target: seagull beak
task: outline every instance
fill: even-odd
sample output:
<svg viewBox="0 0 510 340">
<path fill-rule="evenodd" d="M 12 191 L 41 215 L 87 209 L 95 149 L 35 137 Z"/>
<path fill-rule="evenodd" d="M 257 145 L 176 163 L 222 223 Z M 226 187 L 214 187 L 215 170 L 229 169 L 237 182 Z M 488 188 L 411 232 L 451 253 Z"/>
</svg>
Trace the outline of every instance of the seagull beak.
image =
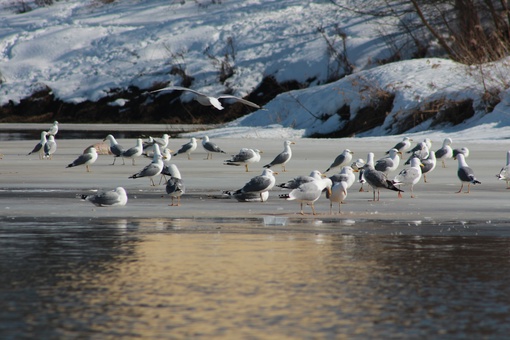
<svg viewBox="0 0 510 340">
<path fill-rule="evenodd" d="M 331 195 L 332 192 L 330 187 L 328 187 L 326 188 L 328 196 L 332 196 Z"/>
<path fill-rule="evenodd" d="M 279 173 L 274 171 L 273 174 L 274 175 L 278 175 Z"/>
<path fill-rule="evenodd" d="M 296 144 L 296 143 L 292 141 L 291 144 Z"/>
</svg>

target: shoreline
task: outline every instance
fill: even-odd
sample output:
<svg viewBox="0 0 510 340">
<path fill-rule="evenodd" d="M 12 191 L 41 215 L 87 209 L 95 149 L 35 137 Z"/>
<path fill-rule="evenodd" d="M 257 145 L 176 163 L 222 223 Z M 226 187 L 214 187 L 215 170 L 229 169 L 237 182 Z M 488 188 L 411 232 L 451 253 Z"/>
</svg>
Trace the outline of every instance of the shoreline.
<svg viewBox="0 0 510 340">
<path fill-rule="evenodd" d="M 38 141 L 34 140 L 16 141 L 3 141 L 0 152 L 4 155 L 0 162 L 0 206 L 5 219 L 25 218 L 32 219 L 69 219 L 80 218 L 114 220 L 119 219 L 152 221 L 156 223 L 179 219 L 221 223 L 222 219 L 242 224 L 243 219 L 256 219 L 263 227 L 295 225 L 295 229 L 315 231 L 337 225 L 339 233 L 350 226 L 366 223 L 399 227 L 408 225 L 423 228 L 427 226 L 440 226 L 445 223 L 467 228 L 471 225 L 494 227 L 506 225 L 510 203 L 506 203 L 509 192 L 504 181 L 498 181 L 495 176 L 505 162 L 506 148 L 502 143 L 465 145 L 472 151 L 467 161 L 482 184 L 471 187 L 471 194 L 454 194 L 461 186 L 456 174 L 457 161 L 447 160 L 447 168 L 442 168 L 440 163 L 427 177 L 429 183 L 420 182 L 415 187 L 416 199 L 409 198 L 409 188 L 404 187 L 404 198 L 398 199 L 396 193 L 388 190 L 382 191 L 380 202 L 371 202 L 372 192 L 359 192 L 360 183 L 355 182 L 348 192 L 346 203 L 342 205 L 343 214 L 329 215 L 329 201 L 323 195 L 315 205 L 319 215 L 312 216 L 310 207 L 305 207 L 306 216 L 299 215 L 299 203 L 280 199 L 278 195 L 288 191 L 274 187 L 267 202 L 242 203 L 230 198 L 221 199 L 223 190 L 237 190 L 252 177 L 261 174 L 263 166 L 284 148 L 280 139 L 214 139 L 228 154 L 214 154 L 213 160 L 204 160 L 206 154 L 200 144 L 190 160 L 181 155 L 171 159 L 178 166 L 187 188 L 180 207 L 169 207 L 170 200 L 163 184 L 152 188 L 147 177 L 134 180 L 127 178 L 150 162 L 149 158 L 139 157 L 134 167 L 129 160 L 110 165 L 114 157 L 102 154 L 87 174 L 84 167 L 66 168 L 87 146 L 101 141 L 92 139 L 57 140 L 58 148 L 52 160 L 39 160 L 37 155 L 26 155 Z M 287 166 L 287 173 L 278 168 L 277 184 L 316 169 L 324 171 L 344 147 L 354 151 L 354 158 L 365 158 L 368 152 L 374 152 L 377 159 L 400 138 L 388 136 L 384 143 L 355 138 L 337 139 L 298 139 L 293 147 L 293 157 Z M 91 193 L 95 190 L 109 190 L 122 185 L 128 193 L 128 204 L 124 207 L 99 208 L 77 198 L 76 195 Z M 248 173 L 241 167 L 223 165 L 223 160 L 238 152 L 241 147 L 259 148 L 264 152 L 260 163 L 252 165 Z M 175 150 L 189 140 L 180 138 L 171 138 L 169 147 Z M 118 139 L 119 143 L 128 147 L 135 143 L 133 139 Z M 388 177 L 393 178 L 403 167 L 403 160 L 398 169 Z M 441 141 L 433 141 L 433 150 L 437 148 Z M 334 169 L 329 175 L 336 173 L 338 169 Z M 334 203 L 333 212 L 338 208 Z"/>
</svg>

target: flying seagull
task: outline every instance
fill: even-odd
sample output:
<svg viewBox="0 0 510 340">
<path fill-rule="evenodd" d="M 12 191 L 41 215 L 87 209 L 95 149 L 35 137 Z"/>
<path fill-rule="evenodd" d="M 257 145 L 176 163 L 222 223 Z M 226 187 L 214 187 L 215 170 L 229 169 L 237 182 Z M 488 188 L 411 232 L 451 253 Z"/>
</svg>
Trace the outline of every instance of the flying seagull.
<svg viewBox="0 0 510 340">
<path fill-rule="evenodd" d="M 188 88 L 177 86 L 170 86 L 157 90 L 149 92 L 152 93 L 163 91 L 186 91 L 190 92 L 194 94 L 194 99 L 202 105 L 207 106 L 213 106 L 219 110 L 223 110 L 224 108 L 219 100 L 227 99 L 225 100 L 234 100 L 246 105 L 259 109 L 262 109 L 262 107 L 252 102 L 235 96 L 229 95 L 221 95 L 217 97 L 210 96 L 206 94 Z"/>
</svg>

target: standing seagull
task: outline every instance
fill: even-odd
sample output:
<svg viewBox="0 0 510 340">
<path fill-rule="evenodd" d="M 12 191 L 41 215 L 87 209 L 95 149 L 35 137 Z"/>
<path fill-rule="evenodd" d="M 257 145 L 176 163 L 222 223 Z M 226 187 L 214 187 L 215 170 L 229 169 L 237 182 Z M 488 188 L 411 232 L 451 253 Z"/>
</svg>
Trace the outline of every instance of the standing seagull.
<svg viewBox="0 0 510 340">
<path fill-rule="evenodd" d="M 443 142 L 442 147 L 435 152 L 435 154 L 436 158 L 441 160 L 442 162 L 442 168 L 446 168 L 445 160 L 453 157 L 453 151 L 451 147 L 452 142 L 452 138 L 445 138 Z"/>
<path fill-rule="evenodd" d="M 472 169 L 466 163 L 464 154 L 460 153 L 457 155 L 458 165 L 458 173 L 457 171 L 458 177 L 461 182 L 461 187 L 457 193 L 461 193 L 463 188 L 464 183 L 467 182 L 468 184 L 468 188 L 466 192 L 466 193 L 470 193 L 470 184 L 481 184 L 481 182 L 477 180 Z"/>
<path fill-rule="evenodd" d="M 243 193 L 247 194 L 248 193 L 254 193 L 259 194 L 261 202 L 265 201 L 262 194 L 270 190 L 274 187 L 276 180 L 274 175 L 278 173 L 272 171 L 271 169 L 264 169 L 261 175 L 254 177 L 241 188 L 234 192 L 234 195 L 238 195 Z"/>
<path fill-rule="evenodd" d="M 367 162 L 363 167 L 363 177 L 366 181 L 373 189 L 373 201 L 376 201 L 376 190 L 377 192 L 377 201 L 379 201 L 380 195 L 380 188 L 384 188 L 395 191 L 402 191 L 402 190 L 394 186 L 392 182 L 387 179 L 386 175 L 382 172 L 375 169 L 371 164 Z"/>
<path fill-rule="evenodd" d="M 47 132 L 48 135 L 52 136 L 56 136 L 56 135 L 58 131 L 58 121 L 54 121 L 52 126 L 51 126 Z"/>
<path fill-rule="evenodd" d="M 144 177 L 149 177 L 152 186 L 156 186 L 152 178 L 159 175 L 163 169 L 163 162 L 161 153 L 158 145 L 154 143 L 154 153 L 152 162 L 146 166 L 140 171 L 127 178 L 134 179 Z"/>
<path fill-rule="evenodd" d="M 307 204 L 311 207 L 313 215 L 317 215 L 314 206 L 314 202 L 318 200 L 325 188 L 330 195 L 331 193 L 332 181 L 328 178 L 322 178 L 313 181 L 301 184 L 298 188 L 294 189 L 287 194 L 279 195 L 279 198 L 290 200 L 295 200 L 300 202 L 300 214 L 304 216 L 303 204 Z"/>
<path fill-rule="evenodd" d="M 205 159 L 212 159 L 213 152 L 214 153 L 227 153 L 221 149 L 218 145 L 210 141 L 208 136 L 204 136 L 202 141 L 202 145 L 205 150 L 207 153 L 207 158 Z"/>
<path fill-rule="evenodd" d="M 55 139 L 53 135 L 49 135 L 48 139 L 45 145 L 44 146 L 44 157 L 51 160 L 52 159 L 52 155 L 56 152 L 57 149 L 57 145 Z"/>
<path fill-rule="evenodd" d="M 341 154 L 337 156 L 331 165 L 327 168 L 325 172 L 327 172 L 331 169 L 336 167 L 340 167 L 346 165 L 347 165 L 351 162 L 352 158 L 353 152 L 348 149 L 345 149 Z"/>
<path fill-rule="evenodd" d="M 123 152 L 124 152 L 124 148 L 119 144 L 117 142 L 113 135 L 109 134 L 108 134 L 104 140 L 102 141 L 104 141 L 108 140 L 110 145 L 109 149 L 112 154 L 114 155 L 114 159 L 112 165 L 114 165 L 115 164 L 116 158 L 121 157 Z M 124 159 L 123 157 L 123 164 L 125 164 Z"/>
<path fill-rule="evenodd" d="M 406 185 L 410 185 L 411 191 L 411 198 L 415 198 L 413 189 L 415 184 L 419 182 L 422 176 L 421 163 L 420 159 L 416 158 L 411 159 L 411 166 L 401 170 L 399 174 L 394 177 L 393 183 L 395 186 Z M 400 191 L 398 193 L 398 197 L 401 198 L 403 197 Z"/>
<path fill-rule="evenodd" d="M 166 192 L 172 197 L 172 202 L 170 206 L 180 206 L 180 200 L 181 196 L 185 193 L 185 186 L 182 180 L 180 172 L 175 164 L 169 164 L 168 167 L 169 172 L 171 175 L 166 184 Z M 174 198 L 177 198 L 177 204 L 174 204 Z"/>
<path fill-rule="evenodd" d="M 396 149 L 390 149 L 389 152 L 389 156 L 377 160 L 374 166 L 375 170 L 381 171 L 387 175 L 388 173 L 393 171 L 397 169 L 399 165 L 400 159 L 400 152 Z"/>
<path fill-rule="evenodd" d="M 124 188 L 118 186 L 116 189 L 109 191 L 105 191 L 92 195 L 80 195 L 81 199 L 88 201 L 99 207 L 112 206 L 125 206 L 128 200 L 127 194 Z"/>
<path fill-rule="evenodd" d="M 150 92 L 153 93 L 163 91 L 186 91 L 191 92 L 194 96 L 194 100 L 195 100 L 202 105 L 207 106 L 213 106 L 219 110 L 223 110 L 224 108 L 219 100 L 225 99 L 229 99 L 241 102 L 241 103 L 258 109 L 262 109 L 262 107 L 250 101 L 237 97 L 230 95 L 223 95 L 216 97 L 210 96 L 188 88 L 177 86 L 171 86 Z"/>
<path fill-rule="evenodd" d="M 257 149 L 242 148 L 238 154 L 232 155 L 231 159 L 224 161 L 223 165 L 230 165 L 239 166 L 244 164 L 247 173 L 248 171 L 249 173 L 248 164 L 259 162 L 261 158 L 260 154 L 264 152 Z"/>
<path fill-rule="evenodd" d="M 91 147 L 86 148 L 83 154 L 81 155 L 72 162 L 66 168 L 74 167 L 82 165 L 86 165 L 87 172 L 91 172 L 90 171 L 89 165 L 93 164 L 97 159 L 98 157 L 97 151 L 93 146 L 89 146 Z"/>
<path fill-rule="evenodd" d="M 149 141 L 143 144 L 143 149 L 145 150 L 152 147 L 154 144 L 158 144 L 161 150 L 165 149 L 168 146 L 170 137 L 168 134 L 163 134 L 161 138 L 154 138 L 149 136 Z"/>
<path fill-rule="evenodd" d="M 402 141 L 397 143 L 393 148 L 402 153 L 407 150 L 410 149 L 411 145 L 412 139 L 408 137 L 404 137 Z M 385 153 L 388 154 L 389 154 L 389 150 Z"/>
<path fill-rule="evenodd" d="M 273 166 L 277 165 L 281 165 L 284 173 L 285 171 L 286 173 L 285 164 L 290 160 L 292 156 L 292 152 L 290 146 L 291 144 L 295 144 L 295 142 L 289 141 L 288 140 L 284 142 L 284 150 L 278 155 L 277 155 L 271 163 L 264 165 L 264 168 L 270 168 Z"/>
<path fill-rule="evenodd" d="M 32 153 L 39 152 L 39 159 L 43 159 L 44 153 L 44 146 L 47 142 L 47 133 L 46 131 L 42 131 L 40 135 L 41 137 L 40 141 L 34 147 L 32 151 L 27 154 L 27 155 L 31 155 Z"/>
<path fill-rule="evenodd" d="M 510 189 L 509 183 L 510 181 L 510 151 L 507 151 L 506 158 L 506 165 L 501 169 L 499 174 L 495 176 L 500 180 L 505 180 L 507 187 L 507 189 Z"/>
<path fill-rule="evenodd" d="M 434 170 L 436 166 L 437 162 L 436 156 L 434 151 L 430 151 L 429 156 L 427 159 L 421 160 L 421 165 L 422 163 L 421 169 L 425 184 L 427 182 L 426 175 Z"/>
<path fill-rule="evenodd" d="M 176 156 L 180 154 L 186 153 L 188 157 L 188 160 L 191 160 L 190 154 L 197 149 L 197 141 L 195 137 L 192 137 L 188 143 L 182 145 L 180 149 L 172 155 L 175 156 Z"/>
<path fill-rule="evenodd" d="M 331 188 L 331 194 L 329 195 L 330 205 L 330 215 L 332 214 L 332 210 L 333 202 L 339 203 L 338 204 L 338 211 L 341 215 L 341 205 L 346 198 L 347 196 L 347 182 L 343 181 L 339 181 L 341 182 L 334 182 Z"/>
<path fill-rule="evenodd" d="M 345 188 L 348 189 L 352 186 L 355 181 L 356 177 L 353 168 L 350 166 L 344 166 L 341 171 L 340 173 L 333 175 L 329 177 L 333 184 L 341 181 L 346 182 L 347 187 Z"/>
<path fill-rule="evenodd" d="M 301 184 L 314 181 L 314 180 L 321 179 L 322 175 L 320 171 L 316 170 L 314 170 L 307 176 L 299 176 L 292 179 L 284 183 L 277 185 L 278 187 L 288 189 L 294 189 L 298 188 Z"/>
<path fill-rule="evenodd" d="M 137 144 L 133 147 L 130 148 L 126 150 L 121 153 L 121 157 L 124 158 L 132 159 L 132 164 L 134 167 L 135 163 L 135 158 L 141 156 L 143 151 L 143 143 L 142 139 L 138 138 L 137 140 Z"/>
</svg>

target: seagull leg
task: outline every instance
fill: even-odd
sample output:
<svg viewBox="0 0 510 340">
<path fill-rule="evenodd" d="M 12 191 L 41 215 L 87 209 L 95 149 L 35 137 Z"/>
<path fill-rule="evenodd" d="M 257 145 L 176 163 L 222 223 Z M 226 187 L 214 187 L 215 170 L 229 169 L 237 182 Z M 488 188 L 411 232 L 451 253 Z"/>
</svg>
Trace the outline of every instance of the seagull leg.
<svg viewBox="0 0 510 340">
<path fill-rule="evenodd" d="M 312 214 L 315 215 L 316 215 L 316 212 L 314 207 L 314 203 L 312 202 L 310 205 L 312 210 Z"/>
<path fill-rule="evenodd" d="M 470 193 L 470 184 L 471 184 L 469 181 L 468 186 L 466 193 Z"/>
<path fill-rule="evenodd" d="M 340 202 L 339 205 L 339 214 L 342 214 L 341 209 L 341 204 L 344 202 Z"/>
<path fill-rule="evenodd" d="M 116 157 L 114 157 L 113 163 L 110 165 L 115 165 Z"/>
<path fill-rule="evenodd" d="M 303 215 L 304 215 L 303 208 L 303 204 L 301 201 L 300 206 L 300 214 Z"/>
<path fill-rule="evenodd" d="M 151 182 L 151 186 L 155 186 L 155 184 L 151 176 L 150 178 L 149 178 Z"/>
<path fill-rule="evenodd" d="M 248 168 L 248 164 L 245 164 L 246 173 L 247 172 L 249 172 Z"/>
<path fill-rule="evenodd" d="M 90 172 L 90 170 L 89 165 L 86 165 L 86 171 L 89 172 Z"/>
<path fill-rule="evenodd" d="M 461 189 L 460 187 L 459 191 L 455 192 L 457 193 L 461 193 L 463 188 L 463 182 L 461 182 Z"/>
<path fill-rule="evenodd" d="M 415 186 L 411 185 L 411 198 L 415 198 L 413 188 Z"/>
<path fill-rule="evenodd" d="M 332 215 L 332 207 L 333 203 L 334 202 L 330 201 L 330 215 Z"/>
<path fill-rule="evenodd" d="M 403 198 L 403 197 L 400 191 L 398 193 L 398 198 Z M 412 191 L 412 190 L 411 189 L 411 191 Z"/>
</svg>

